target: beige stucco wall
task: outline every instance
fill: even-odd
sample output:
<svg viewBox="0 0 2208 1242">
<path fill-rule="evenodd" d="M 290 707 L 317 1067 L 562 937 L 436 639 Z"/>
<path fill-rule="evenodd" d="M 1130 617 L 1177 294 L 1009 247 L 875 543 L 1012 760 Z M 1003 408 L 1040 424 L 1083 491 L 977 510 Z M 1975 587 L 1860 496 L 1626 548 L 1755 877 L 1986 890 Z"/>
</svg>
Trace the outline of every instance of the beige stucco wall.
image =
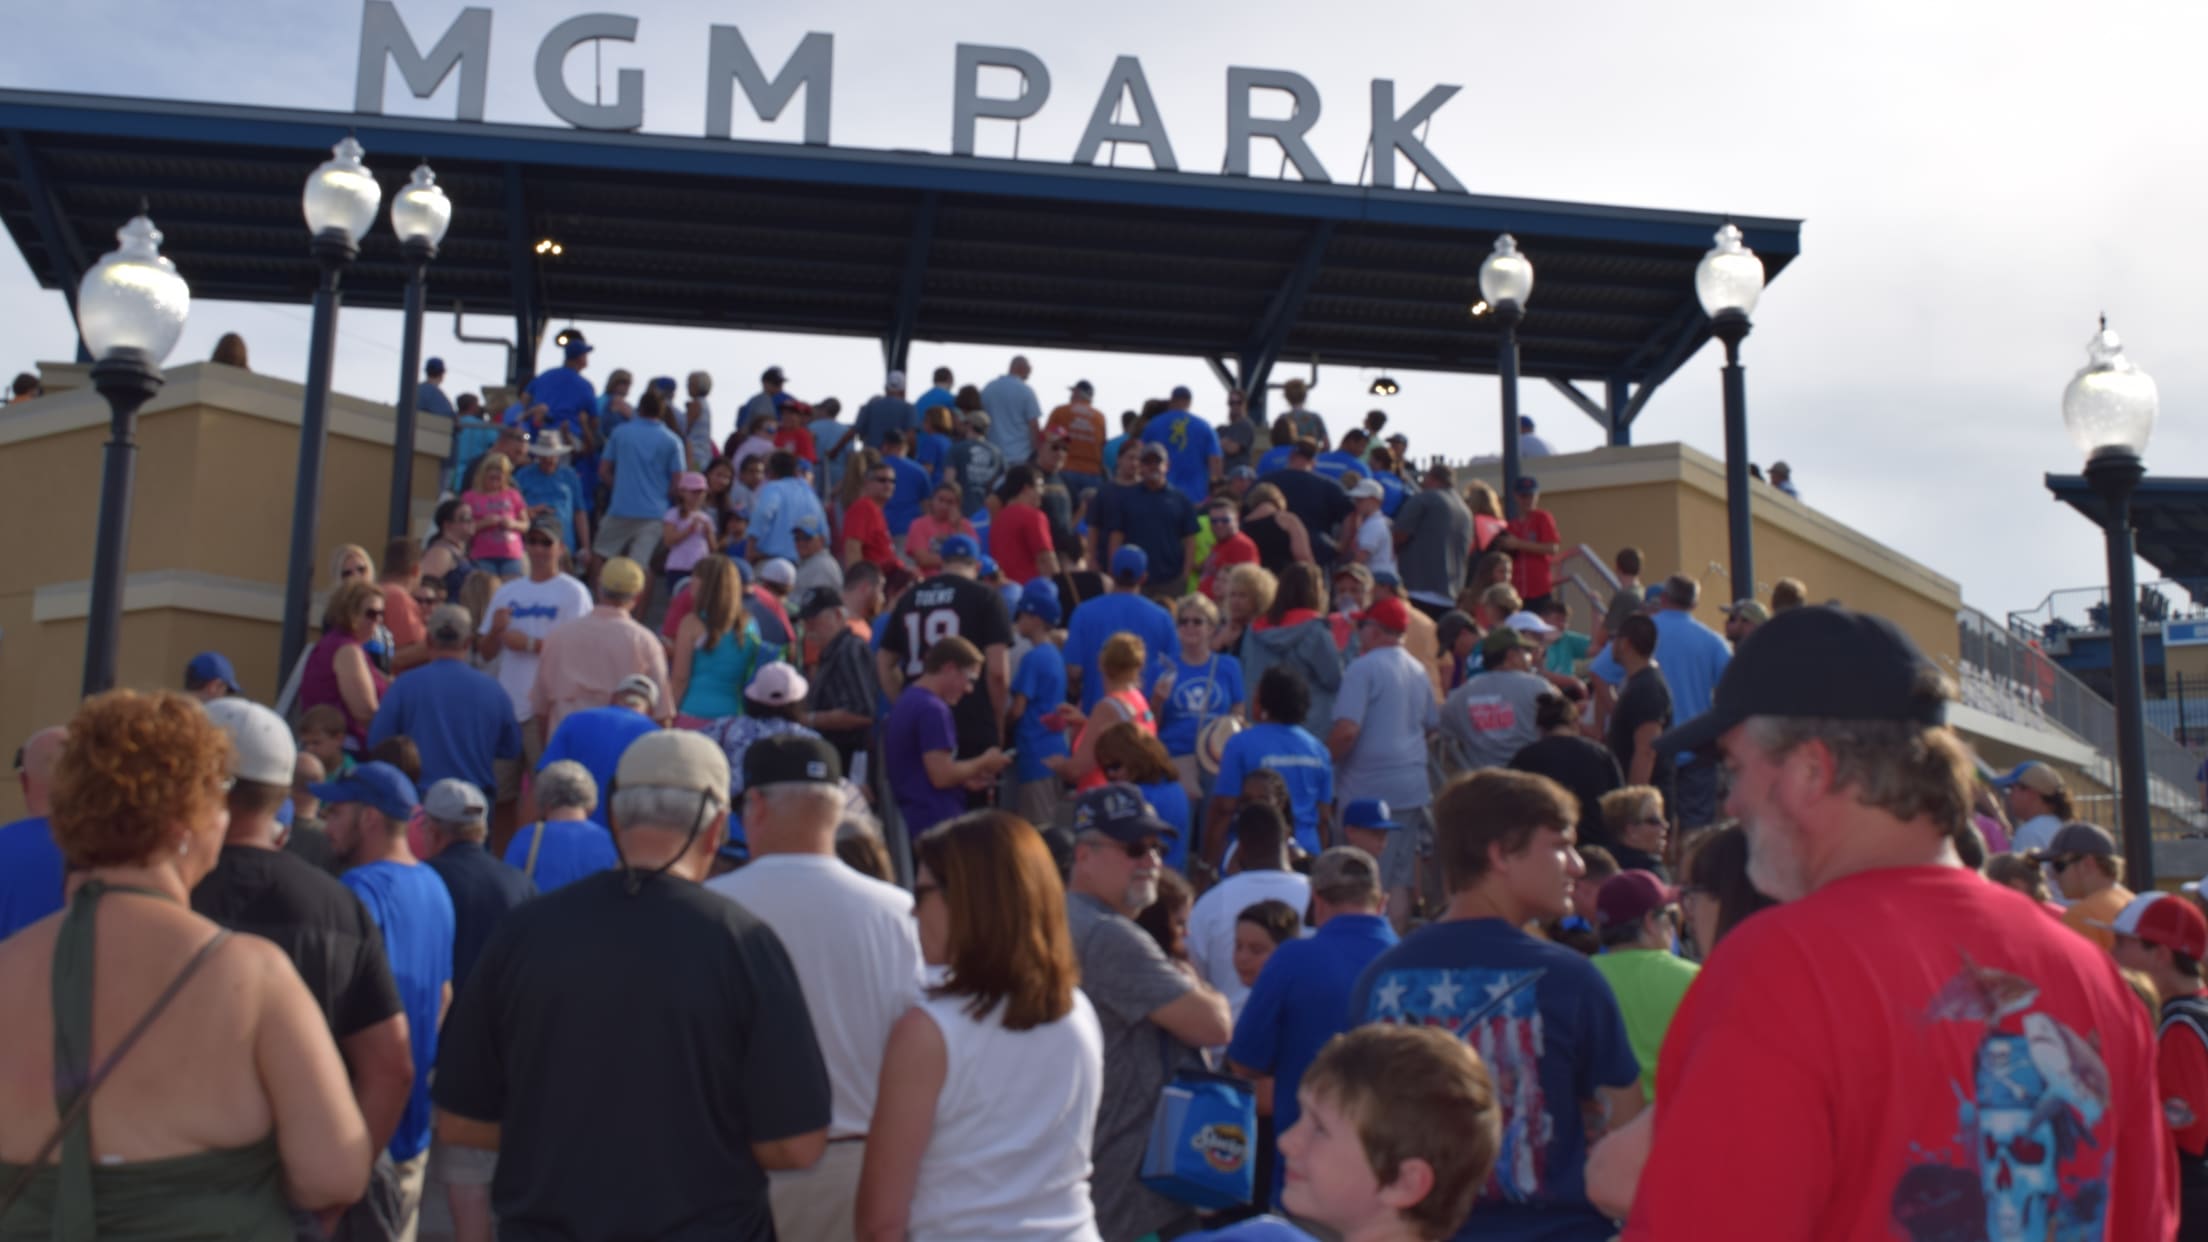
<svg viewBox="0 0 2208 1242">
<path fill-rule="evenodd" d="M 1718 609 L 1731 601 L 1726 499 L 1722 463 L 1688 446 L 1661 443 L 1542 458 L 1527 462 L 1524 470 L 1541 480 L 1542 506 L 1554 516 L 1567 548 L 1586 543 L 1606 564 L 1618 548 L 1631 544 L 1644 552 L 1644 581 L 1655 582 L 1674 572 L 1685 572 L 1703 585 L 1697 616 L 1715 629 L 1723 624 Z M 1952 670 L 1959 648 L 1956 617 L 1962 602 L 1958 583 L 1762 483 L 1752 481 L 1751 515 L 1758 597 L 1768 603 L 1771 585 L 1784 576 L 1802 579 L 1813 603 L 1838 598 L 1850 607 L 1890 617 L 1930 655 Z M 1500 463 L 1471 466 L 1462 473 L 1500 487 Z M 1574 598 L 1575 625 L 1589 624 Z"/>
<path fill-rule="evenodd" d="M 254 697 L 267 701 L 276 695 L 280 618 L 303 397 L 299 384 L 207 362 L 169 370 L 163 390 L 141 411 L 124 595 L 119 684 L 136 688 L 179 688 L 185 662 L 202 649 L 225 652 Z M 78 699 L 108 410 L 103 398 L 82 383 L 80 367 L 42 366 L 49 395 L 0 412 L 0 528 L 12 533 L 9 557 L 0 558 L 0 743 L 12 748 L 36 728 L 66 720 Z M 316 543 L 316 588 L 324 590 L 330 549 L 351 541 L 382 555 L 395 424 L 390 407 L 339 394 L 331 398 Z M 437 473 L 450 445 L 449 420 L 422 414 L 417 424 L 413 486 L 415 531 L 424 530 L 437 496 Z M 20 792 L 12 781 L 0 793 L 0 821 L 21 814 Z"/>
</svg>

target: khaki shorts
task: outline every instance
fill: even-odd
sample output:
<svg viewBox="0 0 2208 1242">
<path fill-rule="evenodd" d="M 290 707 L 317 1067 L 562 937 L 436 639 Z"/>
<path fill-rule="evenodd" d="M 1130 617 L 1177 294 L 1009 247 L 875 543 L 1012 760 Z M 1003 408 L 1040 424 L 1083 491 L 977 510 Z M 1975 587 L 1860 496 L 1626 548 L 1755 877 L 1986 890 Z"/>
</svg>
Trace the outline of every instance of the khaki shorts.
<svg viewBox="0 0 2208 1242">
<path fill-rule="evenodd" d="M 629 518 L 609 515 L 604 518 L 595 534 L 592 550 L 600 557 L 626 556 L 647 567 L 662 538 L 663 526 L 660 518 Z"/>
<path fill-rule="evenodd" d="M 1011 810 L 1038 830 L 1047 830 L 1054 826 L 1062 800 L 1060 795 L 1061 783 L 1054 775 L 1040 780 L 1015 783 L 1012 787 Z"/>
<path fill-rule="evenodd" d="M 451 1145 L 439 1141 L 433 1143 L 430 1153 L 430 1175 L 437 1181 L 449 1186 L 487 1186 L 491 1184 L 498 1161 L 498 1152 L 465 1146 Z"/>
</svg>

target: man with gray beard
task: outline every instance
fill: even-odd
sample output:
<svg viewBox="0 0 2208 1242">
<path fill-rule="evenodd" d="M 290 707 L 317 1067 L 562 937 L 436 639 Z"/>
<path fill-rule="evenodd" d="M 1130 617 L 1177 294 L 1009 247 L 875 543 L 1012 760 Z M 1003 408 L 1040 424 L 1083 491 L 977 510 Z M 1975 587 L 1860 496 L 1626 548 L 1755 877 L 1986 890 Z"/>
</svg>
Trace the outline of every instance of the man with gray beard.
<svg viewBox="0 0 2208 1242">
<path fill-rule="evenodd" d="M 1104 1092 L 1093 1142 L 1091 1187 L 1099 1230 L 1106 1242 L 1133 1242 L 1147 1235 L 1176 1236 L 1195 1225 L 1195 1209 L 1148 1191 L 1137 1176 L 1158 1094 L 1174 1070 L 1201 1067 L 1200 1048 L 1226 1043 L 1233 1033 L 1229 1003 L 1186 964 L 1170 961 L 1132 917 L 1157 900 L 1162 841 L 1177 834 L 1156 815 L 1135 785 L 1111 782 L 1080 797 L 1074 819 L 1075 850 L 1067 897 L 1069 923 L 1080 965 L 1081 985 L 1095 1009 L 1104 1034 Z"/>
</svg>

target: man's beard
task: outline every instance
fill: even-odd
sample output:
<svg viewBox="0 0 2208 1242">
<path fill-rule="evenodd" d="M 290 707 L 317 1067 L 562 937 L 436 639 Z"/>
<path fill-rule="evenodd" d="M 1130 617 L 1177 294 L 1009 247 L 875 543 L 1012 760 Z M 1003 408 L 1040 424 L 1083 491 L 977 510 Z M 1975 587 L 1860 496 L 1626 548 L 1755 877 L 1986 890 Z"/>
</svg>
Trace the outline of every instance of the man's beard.
<svg viewBox="0 0 2208 1242">
<path fill-rule="evenodd" d="M 1797 900 L 1809 894 L 1810 884 L 1801 849 L 1799 826 L 1775 811 L 1744 821 L 1749 845 L 1748 879 L 1758 891 L 1780 902 Z"/>
<path fill-rule="evenodd" d="M 1124 908 L 1137 912 L 1146 909 L 1157 901 L 1160 887 L 1157 877 L 1153 875 L 1148 877 L 1131 880 L 1126 891 L 1124 901 Z"/>
</svg>

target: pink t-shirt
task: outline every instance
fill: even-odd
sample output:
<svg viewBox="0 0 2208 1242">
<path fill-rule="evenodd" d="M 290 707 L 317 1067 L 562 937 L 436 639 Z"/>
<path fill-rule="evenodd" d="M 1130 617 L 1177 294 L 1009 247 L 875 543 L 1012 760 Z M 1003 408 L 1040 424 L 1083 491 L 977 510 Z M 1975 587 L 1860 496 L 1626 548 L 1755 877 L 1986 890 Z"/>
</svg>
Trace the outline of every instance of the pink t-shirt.
<svg viewBox="0 0 2208 1242">
<path fill-rule="evenodd" d="M 936 559 L 935 546 L 941 539 L 953 534 L 964 534 L 979 541 L 973 524 L 963 517 L 956 518 L 954 523 L 939 524 L 931 515 L 923 514 L 909 526 L 905 542 L 905 555 L 917 562 L 925 559 L 932 562 Z"/>
<path fill-rule="evenodd" d="M 475 516 L 477 528 L 468 549 L 470 559 L 520 559 L 523 555 L 523 541 L 520 532 L 498 524 L 502 519 L 527 519 L 528 505 L 518 490 L 510 487 L 498 493 L 487 494 L 471 490 L 461 496 Z"/>
<path fill-rule="evenodd" d="M 669 546 L 664 568 L 669 571 L 691 571 L 710 551 L 710 538 L 713 533 L 713 516 L 703 509 L 686 516 L 679 508 L 669 508 L 662 519 L 685 531 L 681 538 Z"/>
</svg>

